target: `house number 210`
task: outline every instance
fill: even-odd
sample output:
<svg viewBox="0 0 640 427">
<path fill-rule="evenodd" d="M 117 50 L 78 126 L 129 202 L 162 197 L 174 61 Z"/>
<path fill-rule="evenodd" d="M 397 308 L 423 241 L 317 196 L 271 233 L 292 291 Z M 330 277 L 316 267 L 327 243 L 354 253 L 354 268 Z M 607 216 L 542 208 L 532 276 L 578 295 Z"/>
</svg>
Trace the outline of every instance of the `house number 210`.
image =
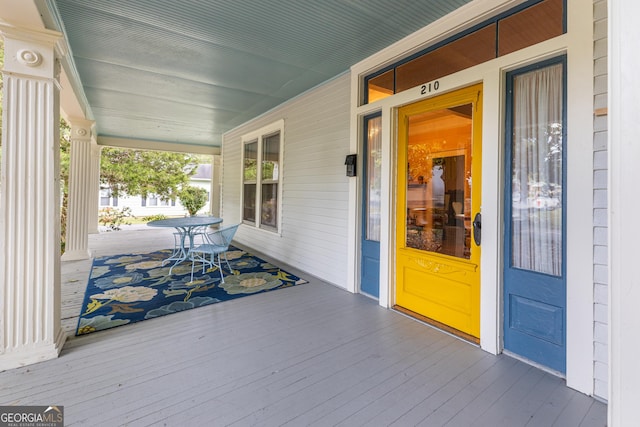
<svg viewBox="0 0 640 427">
<path fill-rule="evenodd" d="M 421 86 L 421 94 L 423 95 L 431 93 L 439 90 L 440 83 L 437 80 L 432 82 L 425 84 Z"/>
</svg>

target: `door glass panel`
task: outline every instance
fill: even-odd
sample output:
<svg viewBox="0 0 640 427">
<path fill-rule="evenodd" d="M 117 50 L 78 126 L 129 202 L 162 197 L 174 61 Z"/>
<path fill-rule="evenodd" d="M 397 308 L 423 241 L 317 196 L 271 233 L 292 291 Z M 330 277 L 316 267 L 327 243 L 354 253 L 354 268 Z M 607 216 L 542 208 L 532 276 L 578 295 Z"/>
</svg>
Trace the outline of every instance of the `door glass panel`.
<svg viewBox="0 0 640 427">
<path fill-rule="evenodd" d="M 470 255 L 471 207 L 471 152 L 472 130 L 472 104 L 460 106 L 432 111 L 409 117 L 408 145 L 407 150 L 408 167 L 406 207 L 407 212 L 406 237 L 406 247 L 469 259 Z"/>
<path fill-rule="evenodd" d="M 445 41 L 443 45 L 439 43 L 387 67 L 388 70 L 381 74 L 365 77 L 364 84 L 366 97 L 363 103 L 370 103 L 386 97 L 424 84 L 454 73 L 525 48 L 566 33 L 566 0 L 542 0 L 540 1 L 527 1 L 530 5 L 523 9 L 519 6 L 485 21 L 473 31 L 464 30 Z"/>
<path fill-rule="evenodd" d="M 563 145 L 563 64 L 558 64 L 513 77 L 513 120 L 511 182 L 512 189 L 511 248 L 511 263 L 513 267 L 558 276 L 562 274 L 562 255 Z"/>
<path fill-rule="evenodd" d="M 395 74 L 393 69 L 368 80 L 367 86 L 368 90 L 367 95 L 367 103 L 371 103 L 395 94 L 394 82 Z"/>
<path fill-rule="evenodd" d="M 564 33 L 563 23 L 564 19 L 564 4 L 563 0 L 545 0 L 518 13 L 507 16 L 499 21 L 498 42 L 498 55 L 499 57 L 560 35 Z"/>
<path fill-rule="evenodd" d="M 365 239 L 372 241 L 380 241 L 380 209 L 381 165 L 382 161 L 381 148 L 381 115 L 367 119 L 367 151 L 366 155 L 367 167 L 366 209 L 366 234 Z"/>
<path fill-rule="evenodd" d="M 419 85 L 425 83 L 490 60 L 496 57 L 495 52 L 495 44 L 496 24 L 490 24 L 483 28 L 449 43 L 437 49 L 431 51 L 396 68 L 396 92 L 400 92 Z"/>
</svg>

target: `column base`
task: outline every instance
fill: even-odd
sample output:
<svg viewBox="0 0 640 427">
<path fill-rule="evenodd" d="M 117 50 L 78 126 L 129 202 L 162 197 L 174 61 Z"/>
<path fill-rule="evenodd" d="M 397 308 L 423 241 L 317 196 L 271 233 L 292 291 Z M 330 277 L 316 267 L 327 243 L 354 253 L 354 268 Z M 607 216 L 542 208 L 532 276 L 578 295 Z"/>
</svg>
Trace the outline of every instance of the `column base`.
<svg viewBox="0 0 640 427">
<path fill-rule="evenodd" d="M 90 251 L 86 250 L 77 250 L 75 251 L 65 251 L 65 252 L 61 257 L 61 261 L 71 261 L 88 259 L 92 257 L 92 255 Z"/>
<path fill-rule="evenodd" d="M 56 336 L 55 342 L 41 345 L 36 345 L 29 347 L 24 347 L 11 351 L 0 354 L 0 372 L 25 366 L 57 358 L 58 357 L 67 338 L 66 332 L 60 327 Z"/>
</svg>

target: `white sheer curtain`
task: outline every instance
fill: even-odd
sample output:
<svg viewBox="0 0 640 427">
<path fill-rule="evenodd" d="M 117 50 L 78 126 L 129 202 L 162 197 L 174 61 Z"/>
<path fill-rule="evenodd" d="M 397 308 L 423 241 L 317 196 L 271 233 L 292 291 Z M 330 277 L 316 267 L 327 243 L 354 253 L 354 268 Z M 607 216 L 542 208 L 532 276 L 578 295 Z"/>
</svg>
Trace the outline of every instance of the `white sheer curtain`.
<svg viewBox="0 0 640 427">
<path fill-rule="evenodd" d="M 512 185 L 512 267 L 559 276 L 562 270 L 562 202 L 563 197 L 562 178 L 562 149 L 563 75 L 562 64 L 558 64 L 513 77 L 513 100 Z"/>
<path fill-rule="evenodd" d="M 367 192 L 367 205 L 366 236 L 367 240 L 376 241 L 380 241 L 380 204 L 381 170 L 381 118 L 380 116 L 368 119 L 367 126 Z"/>
</svg>

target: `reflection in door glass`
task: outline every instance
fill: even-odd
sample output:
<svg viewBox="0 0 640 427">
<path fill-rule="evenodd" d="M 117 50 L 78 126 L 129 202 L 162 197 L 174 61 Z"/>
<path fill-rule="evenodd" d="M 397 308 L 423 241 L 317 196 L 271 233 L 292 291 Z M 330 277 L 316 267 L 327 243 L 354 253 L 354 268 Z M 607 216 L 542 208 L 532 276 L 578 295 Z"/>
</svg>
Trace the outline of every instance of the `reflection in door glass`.
<svg viewBox="0 0 640 427">
<path fill-rule="evenodd" d="M 406 194 L 407 206 L 406 247 L 469 259 L 470 255 L 471 219 L 471 153 L 472 111 L 471 104 L 460 106 L 428 112 L 410 117 L 409 122 L 407 155 L 408 161 L 408 173 Z"/>
</svg>

